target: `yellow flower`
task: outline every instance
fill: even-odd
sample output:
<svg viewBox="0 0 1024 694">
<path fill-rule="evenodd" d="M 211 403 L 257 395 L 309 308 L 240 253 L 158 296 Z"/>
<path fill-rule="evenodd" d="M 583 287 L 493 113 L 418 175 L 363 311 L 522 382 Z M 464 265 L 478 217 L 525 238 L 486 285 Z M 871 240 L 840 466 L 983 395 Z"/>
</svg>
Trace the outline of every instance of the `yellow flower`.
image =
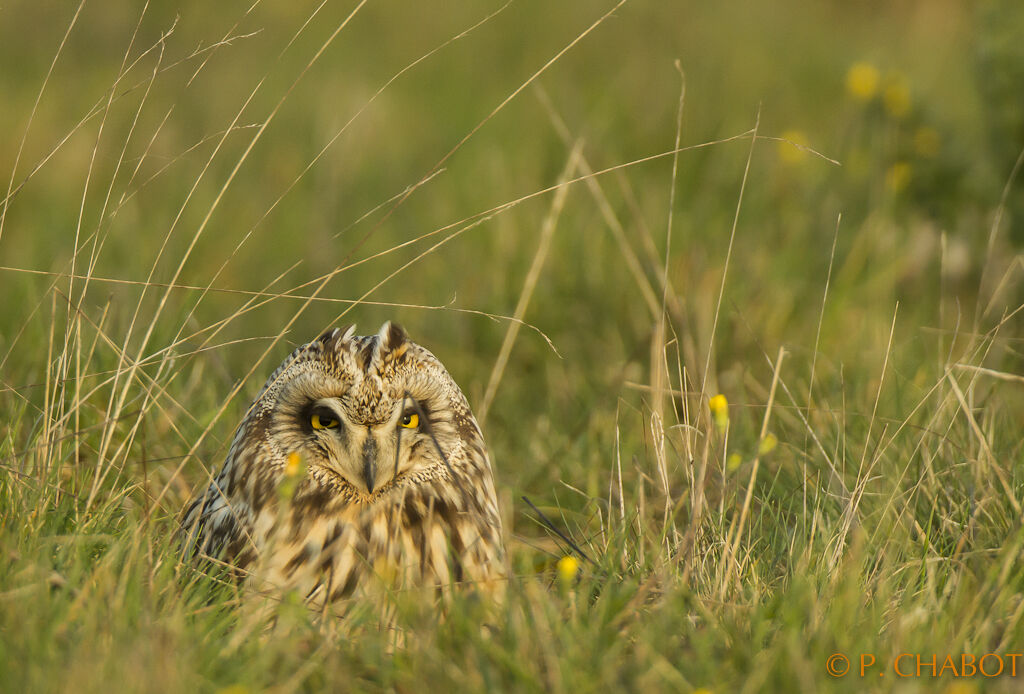
<svg viewBox="0 0 1024 694">
<path fill-rule="evenodd" d="M 809 143 L 803 132 L 795 129 L 791 129 L 783 132 L 778 143 L 778 155 L 780 160 L 785 164 L 790 165 L 794 165 L 799 163 L 805 159 L 808 152 L 800 147 L 807 147 Z"/>
<path fill-rule="evenodd" d="M 742 463 L 742 457 L 737 453 L 733 453 L 728 456 L 726 463 L 727 470 L 730 472 L 734 471 L 739 468 Z"/>
<path fill-rule="evenodd" d="M 885 184 L 887 189 L 893 193 L 899 193 L 905 190 L 911 178 L 912 172 L 910 164 L 902 160 L 891 165 L 886 172 L 885 177 Z"/>
<path fill-rule="evenodd" d="M 302 463 L 301 457 L 297 452 L 288 453 L 285 469 L 285 475 L 289 477 L 296 477 L 300 475 L 304 472 L 304 467 Z"/>
<path fill-rule="evenodd" d="M 862 102 L 869 102 L 876 96 L 880 79 L 880 74 L 877 68 L 867 62 L 858 62 L 850 67 L 846 76 L 846 87 L 848 94 L 856 100 Z"/>
<path fill-rule="evenodd" d="M 722 430 L 727 426 L 729 421 L 728 404 L 726 397 L 721 393 L 710 398 L 708 406 L 717 426 Z"/>
<path fill-rule="evenodd" d="M 922 126 L 917 129 L 913 136 L 913 144 L 915 151 L 919 156 L 927 158 L 933 158 L 938 154 L 941 146 L 941 139 L 940 135 L 936 129 L 928 126 Z"/>
<path fill-rule="evenodd" d="M 906 79 L 902 74 L 894 73 L 888 77 L 886 86 L 883 92 L 883 103 L 887 114 L 896 119 L 901 119 L 909 113 L 911 106 L 910 90 Z"/>
<path fill-rule="evenodd" d="M 280 482 L 277 491 L 279 499 L 284 503 L 293 498 L 305 473 L 306 469 L 301 457 L 297 452 L 290 452 L 286 458 L 283 478 Z"/>
<path fill-rule="evenodd" d="M 761 441 L 759 445 L 758 452 L 759 455 L 766 455 L 772 451 L 777 446 L 778 440 L 772 433 L 767 433 L 765 437 Z"/>
<path fill-rule="evenodd" d="M 565 585 L 570 585 L 577 575 L 579 571 L 579 562 L 574 556 L 563 556 L 557 563 L 556 567 L 558 572 L 559 580 Z"/>
</svg>

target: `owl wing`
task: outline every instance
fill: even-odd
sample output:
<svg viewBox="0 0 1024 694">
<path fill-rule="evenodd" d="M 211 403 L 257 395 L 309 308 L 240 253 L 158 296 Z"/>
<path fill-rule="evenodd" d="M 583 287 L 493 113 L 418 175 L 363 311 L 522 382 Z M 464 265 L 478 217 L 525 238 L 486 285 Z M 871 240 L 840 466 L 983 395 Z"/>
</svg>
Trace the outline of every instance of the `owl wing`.
<svg viewBox="0 0 1024 694">
<path fill-rule="evenodd" d="M 242 568 L 252 560 L 254 552 L 251 536 L 254 523 L 254 514 L 246 499 L 232 492 L 230 484 L 230 463 L 228 463 L 203 493 L 195 498 L 187 507 L 182 517 L 179 532 L 184 553 L 194 558 L 230 559 L 233 565 Z"/>
</svg>

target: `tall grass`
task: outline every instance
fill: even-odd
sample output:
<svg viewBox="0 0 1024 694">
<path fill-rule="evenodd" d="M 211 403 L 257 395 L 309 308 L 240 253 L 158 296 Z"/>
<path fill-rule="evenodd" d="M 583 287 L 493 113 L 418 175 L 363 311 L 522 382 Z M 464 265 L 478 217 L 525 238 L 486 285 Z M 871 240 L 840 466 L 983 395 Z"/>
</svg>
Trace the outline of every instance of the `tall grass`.
<svg viewBox="0 0 1024 694">
<path fill-rule="evenodd" d="M 842 96 L 843 74 L 901 8 L 878 19 L 838 5 L 799 19 L 750 1 L 714 11 L 636 3 L 455 5 L 448 11 L 356 1 L 339 7 L 129 5 L 0 9 L 6 93 L 0 170 L 9 171 L 0 209 L 0 378 L 0 685 L 6 691 L 210 691 L 513 690 L 816 691 L 1017 690 L 1010 675 L 962 677 L 964 655 L 998 654 L 1008 666 L 1022 644 L 1024 449 L 1021 256 L 1008 239 L 1017 171 L 995 171 L 970 123 L 977 112 L 951 113 L 949 151 L 967 152 L 979 188 L 901 186 L 892 166 L 903 136 L 943 95 L 920 88 L 920 108 L 905 120 Z M 219 466 L 236 424 L 268 371 L 293 347 L 331 325 L 357 321 L 366 333 L 394 317 L 447 364 L 479 413 L 494 456 L 514 575 L 500 606 L 459 594 L 443 606 L 420 594 L 393 595 L 397 633 L 378 629 L 374 606 L 353 605 L 344 620 L 313 612 L 289 594 L 255 601 L 219 573 L 182 563 L 173 538 L 178 511 Z M 935 17 L 907 33 L 904 60 L 938 37 L 965 56 L 971 39 Z M 852 38 L 822 41 L 821 14 L 842 13 Z M 794 69 L 795 84 L 756 105 L 774 69 Z M 836 678 L 825 665 L 836 652 L 851 659 L 851 672 Z M 796 62 L 762 53 L 783 40 L 803 57 Z M 950 159 L 913 164 L 921 182 L 929 170 L 963 165 Z M 956 657 L 957 671 L 930 672 L 931 655 Z M 721 66 L 738 62 L 738 85 L 719 81 Z M 970 77 L 953 72 L 943 88 L 968 90 Z M 716 36 L 696 48 L 682 39 Z"/>
</svg>

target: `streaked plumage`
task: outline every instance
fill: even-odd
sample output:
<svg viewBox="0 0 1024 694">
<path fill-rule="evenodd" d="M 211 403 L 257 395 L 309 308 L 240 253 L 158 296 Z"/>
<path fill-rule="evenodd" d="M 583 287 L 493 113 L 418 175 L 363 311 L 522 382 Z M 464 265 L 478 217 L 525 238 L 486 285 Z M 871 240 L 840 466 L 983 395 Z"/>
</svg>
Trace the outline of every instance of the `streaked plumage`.
<svg viewBox="0 0 1024 694">
<path fill-rule="evenodd" d="M 382 577 L 388 585 L 442 585 L 464 581 L 497 583 L 505 576 L 504 548 L 490 462 L 482 434 L 462 392 L 439 361 L 426 349 L 408 340 L 402 328 L 387 322 L 376 336 L 354 336 L 354 326 L 345 331 L 333 330 L 294 351 L 271 375 L 236 432 L 225 463 L 208 488 L 186 507 L 181 524 L 187 552 L 219 559 L 238 568 L 252 587 L 296 590 L 316 601 L 363 595 Z"/>
</svg>

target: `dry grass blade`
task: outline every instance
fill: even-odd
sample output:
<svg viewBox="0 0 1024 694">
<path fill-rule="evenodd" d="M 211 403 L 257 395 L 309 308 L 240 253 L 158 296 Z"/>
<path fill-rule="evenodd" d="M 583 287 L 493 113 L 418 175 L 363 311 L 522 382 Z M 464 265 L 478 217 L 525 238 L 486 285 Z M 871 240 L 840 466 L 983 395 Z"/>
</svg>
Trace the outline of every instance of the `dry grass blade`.
<svg viewBox="0 0 1024 694">
<path fill-rule="evenodd" d="M 749 133 L 751 140 L 731 227 L 729 240 L 720 283 L 706 357 L 701 383 L 701 401 L 702 403 L 707 392 L 708 381 L 714 350 L 714 342 L 721 311 L 725 290 L 743 198 L 745 192 L 755 144 L 758 138 L 758 132 L 760 124 L 760 109 L 757 115 L 754 127 Z"/>
<path fill-rule="evenodd" d="M 979 323 L 982 317 L 988 315 L 994 306 L 1002 282 L 992 292 L 987 306 L 983 312 L 980 309 L 984 294 L 984 283 L 989 274 L 987 271 L 992 262 L 996 239 L 1006 208 L 1010 192 L 1024 162 L 1024 148 L 1022 148 L 1017 157 L 1004 185 L 989 232 L 985 258 L 985 266 L 982 272 L 976 306 L 975 315 L 975 332 L 979 327 Z"/>
<path fill-rule="evenodd" d="M 858 508 L 868 481 L 878 451 L 882 448 L 881 443 L 884 438 L 885 429 L 879 437 L 874 447 L 875 453 L 866 473 L 864 467 L 872 441 L 871 435 L 877 416 L 877 412 L 888 369 L 899 306 L 898 302 L 894 310 L 885 354 L 865 437 L 857 472 L 857 480 L 853 490 L 846 501 L 839 532 L 832 539 L 834 546 L 829 561 L 830 568 L 834 571 L 842 559 L 850 531 L 854 523 Z"/>
<path fill-rule="evenodd" d="M 540 236 L 531 265 L 524 280 L 513 316 L 515 320 L 509 324 L 486 387 L 485 393 L 477 414 L 481 426 L 485 423 L 519 331 L 520 323 L 525 315 L 551 247 L 551 242 L 568 193 L 568 186 L 562 185 L 553 197 L 549 211 L 542 222 Z M 559 179 L 563 184 L 571 177 L 580 164 L 582 147 L 582 142 L 578 141 L 573 148 Z"/>
<path fill-rule="evenodd" d="M 969 364 L 959 363 L 953 365 L 957 368 L 975 372 L 975 373 L 988 376 L 1000 380 L 1020 383 L 1024 383 L 1024 376 L 1020 375 L 977 366 Z"/>
<path fill-rule="evenodd" d="M 960 408 L 968 422 L 972 432 L 976 438 L 982 451 L 983 457 L 989 468 L 996 476 L 1007 498 L 1014 510 L 1015 514 L 1019 517 L 1021 513 L 1021 505 L 1014 493 L 1006 474 L 995 457 L 988 441 L 978 424 L 954 375 L 950 372 L 946 376 L 960 405 Z"/>
<path fill-rule="evenodd" d="M 581 154 L 579 168 L 606 224 L 611 231 L 639 291 L 651 315 L 652 320 L 656 320 L 659 313 L 658 299 L 643 269 L 641 262 L 627 240 L 625 230 L 618 218 L 585 156 Z M 572 136 L 567 126 L 555 108 L 548 94 L 543 88 L 538 86 L 536 91 L 538 98 L 548 113 L 554 128 L 568 147 L 572 144 Z"/>
<path fill-rule="evenodd" d="M 761 448 L 769 433 L 768 429 L 777 389 L 780 379 L 782 363 L 786 353 L 784 348 L 780 347 L 773 369 L 773 377 L 758 440 L 758 450 L 754 457 L 749 480 L 743 502 L 738 522 L 734 521 L 726 538 L 725 573 L 720 584 L 718 594 L 720 600 L 724 600 L 727 591 L 730 586 L 733 574 L 738 570 L 738 551 L 740 542 L 750 509 L 755 484 L 760 465 L 761 453 Z"/>
</svg>

